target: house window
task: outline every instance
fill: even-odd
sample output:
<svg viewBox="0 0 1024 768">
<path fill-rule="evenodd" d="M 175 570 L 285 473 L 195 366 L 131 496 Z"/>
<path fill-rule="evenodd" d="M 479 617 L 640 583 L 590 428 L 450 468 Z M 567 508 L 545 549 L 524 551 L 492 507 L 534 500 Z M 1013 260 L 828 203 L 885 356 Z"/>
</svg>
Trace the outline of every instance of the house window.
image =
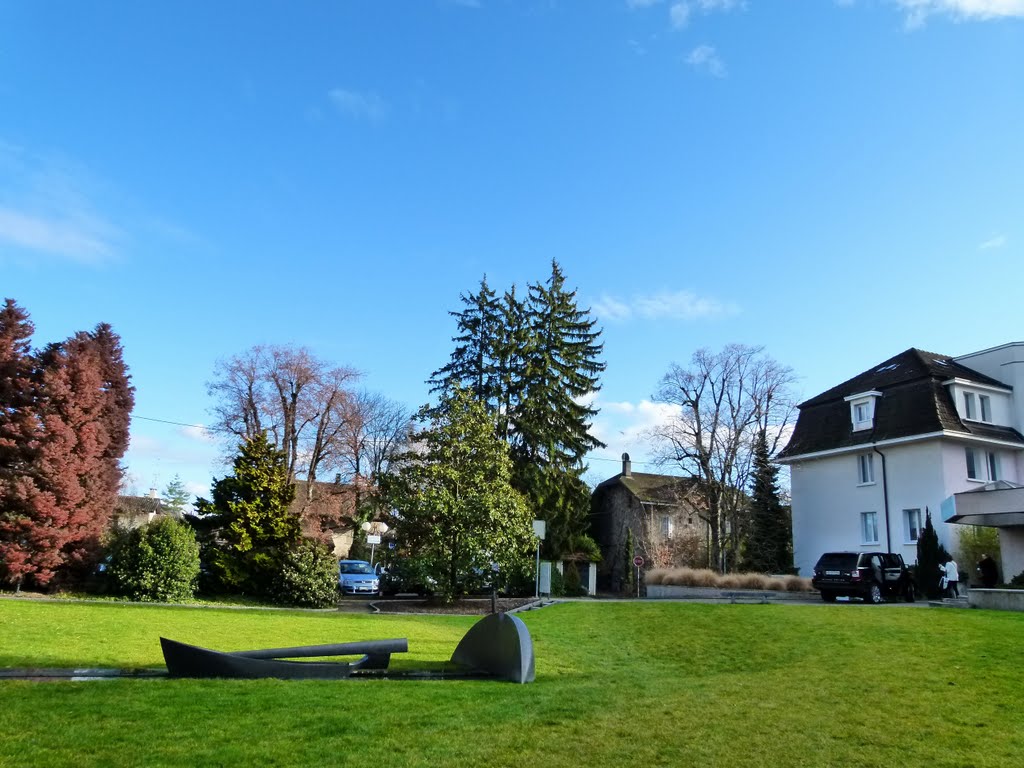
<svg viewBox="0 0 1024 768">
<path fill-rule="evenodd" d="M 1000 479 L 998 455 L 994 452 L 986 452 L 986 461 L 989 481 L 995 481 Z"/>
<path fill-rule="evenodd" d="M 991 410 L 990 397 L 986 395 L 979 395 L 980 416 L 982 422 L 991 422 Z"/>
<path fill-rule="evenodd" d="M 674 528 L 673 521 L 670 515 L 661 515 L 661 535 L 665 538 L 670 538 L 673 536 Z"/>
<path fill-rule="evenodd" d="M 845 401 L 850 403 L 850 411 L 853 431 L 857 431 L 872 428 L 875 415 L 875 398 L 882 397 L 882 392 L 874 391 L 857 393 L 844 398 Z"/>
<path fill-rule="evenodd" d="M 968 419 L 975 419 L 975 393 L 965 392 L 963 393 L 964 407 L 964 416 Z"/>
<path fill-rule="evenodd" d="M 861 518 L 861 535 L 863 544 L 878 544 L 878 539 L 877 512 L 862 512 L 860 516 Z"/>
<path fill-rule="evenodd" d="M 873 454 L 867 453 L 858 455 L 858 484 L 862 485 L 874 483 L 873 465 Z"/>
<path fill-rule="evenodd" d="M 870 413 L 868 403 L 858 403 L 854 405 L 855 422 L 858 426 L 867 422 L 870 422 Z"/>
<path fill-rule="evenodd" d="M 905 540 L 908 543 L 914 543 L 919 539 L 921 530 L 921 516 L 920 509 L 903 509 Z"/>
<path fill-rule="evenodd" d="M 975 450 L 971 448 L 965 448 L 965 454 L 968 479 L 972 479 L 976 480 L 980 479 L 978 472 L 977 458 Z"/>
</svg>

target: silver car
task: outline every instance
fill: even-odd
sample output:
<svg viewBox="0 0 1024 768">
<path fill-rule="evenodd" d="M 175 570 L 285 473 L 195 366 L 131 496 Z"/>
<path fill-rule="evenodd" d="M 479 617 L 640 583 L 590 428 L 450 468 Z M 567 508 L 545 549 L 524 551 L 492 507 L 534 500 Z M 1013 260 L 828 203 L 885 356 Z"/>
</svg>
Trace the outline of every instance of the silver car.
<svg viewBox="0 0 1024 768">
<path fill-rule="evenodd" d="M 357 560 L 341 560 L 339 564 L 339 589 L 344 594 L 359 594 L 374 595 L 380 593 L 380 583 L 378 575 L 367 561 Z"/>
</svg>

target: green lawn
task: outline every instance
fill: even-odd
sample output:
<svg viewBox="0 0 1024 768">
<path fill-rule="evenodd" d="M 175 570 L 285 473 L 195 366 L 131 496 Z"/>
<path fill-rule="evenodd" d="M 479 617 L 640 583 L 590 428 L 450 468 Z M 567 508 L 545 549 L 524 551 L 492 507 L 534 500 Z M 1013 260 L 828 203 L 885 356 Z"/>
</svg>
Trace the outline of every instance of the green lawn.
<svg viewBox="0 0 1024 768">
<path fill-rule="evenodd" d="M 537 654 L 537 682 L 531 685 L 465 681 L 353 681 L 333 682 L 126 680 L 85 683 L 0 683 L 0 766 L 230 765 L 475 766 L 909 766 L 1022 766 L 1024 755 L 1024 615 L 978 611 L 861 606 L 698 605 L 654 603 L 572 603 L 524 614 Z M 0 599 L 0 666 L 160 666 L 159 634 L 223 650 L 408 636 L 411 653 L 394 658 L 403 668 L 446 659 L 474 617 L 411 617 L 16 602 Z"/>
</svg>

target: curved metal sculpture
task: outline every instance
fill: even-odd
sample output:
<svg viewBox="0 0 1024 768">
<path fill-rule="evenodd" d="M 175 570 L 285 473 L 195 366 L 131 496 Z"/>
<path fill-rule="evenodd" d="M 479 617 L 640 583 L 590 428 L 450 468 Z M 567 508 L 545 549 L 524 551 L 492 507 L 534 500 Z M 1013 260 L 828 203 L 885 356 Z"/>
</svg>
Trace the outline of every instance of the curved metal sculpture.
<svg viewBox="0 0 1024 768">
<path fill-rule="evenodd" d="M 451 662 L 465 668 L 485 673 L 499 679 L 519 683 L 533 682 L 535 677 L 534 653 L 530 634 L 524 623 L 518 617 L 504 613 L 495 613 L 487 616 L 472 627 L 459 643 L 451 658 Z"/>
<path fill-rule="evenodd" d="M 297 679 L 342 679 L 361 669 L 383 670 L 388 667 L 391 653 L 408 652 L 408 642 L 405 638 L 374 641 L 230 652 L 220 652 L 171 640 L 161 637 L 161 644 L 169 675 L 173 677 L 207 678 L 222 677 L 255 679 L 262 678 Z M 288 659 L 356 655 L 363 657 L 351 662 L 310 662 L 284 661 Z"/>
<path fill-rule="evenodd" d="M 160 637 L 167 669 L 170 677 L 213 678 L 343 679 L 355 675 L 428 679 L 490 678 L 522 683 L 532 682 L 535 676 L 532 640 L 524 623 L 517 617 L 503 613 L 487 615 L 471 628 L 457 646 L 450 660 L 458 671 L 407 671 L 392 675 L 387 672 L 391 654 L 409 651 L 406 638 L 373 641 L 232 652 L 220 652 Z M 285 660 L 290 659 L 356 655 L 363 657 L 351 662 L 306 662 Z"/>
</svg>

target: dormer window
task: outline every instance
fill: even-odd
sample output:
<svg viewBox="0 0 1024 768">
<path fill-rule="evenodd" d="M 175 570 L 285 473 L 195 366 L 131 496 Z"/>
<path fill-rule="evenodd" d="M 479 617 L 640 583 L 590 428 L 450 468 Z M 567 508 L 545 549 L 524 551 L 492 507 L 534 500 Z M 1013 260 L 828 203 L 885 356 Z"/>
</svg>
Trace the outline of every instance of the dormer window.
<svg viewBox="0 0 1024 768">
<path fill-rule="evenodd" d="M 989 395 L 979 395 L 980 417 L 982 422 L 991 422 L 991 403 Z"/>
<path fill-rule="evenodd" d="M 854 432 L 873 428 L 874 424 L 875 401 L 882 393 L 875 391 L 871 391 L 845 397 L 845 400 L 850 403 L 852 428 Z"/>
<path fill-rule="evenodd" d="M 968 419 L 976 419 L 975 394 L 971 392 L 963 392 L 964 408 L 964 416 Z"/>
</svg>

